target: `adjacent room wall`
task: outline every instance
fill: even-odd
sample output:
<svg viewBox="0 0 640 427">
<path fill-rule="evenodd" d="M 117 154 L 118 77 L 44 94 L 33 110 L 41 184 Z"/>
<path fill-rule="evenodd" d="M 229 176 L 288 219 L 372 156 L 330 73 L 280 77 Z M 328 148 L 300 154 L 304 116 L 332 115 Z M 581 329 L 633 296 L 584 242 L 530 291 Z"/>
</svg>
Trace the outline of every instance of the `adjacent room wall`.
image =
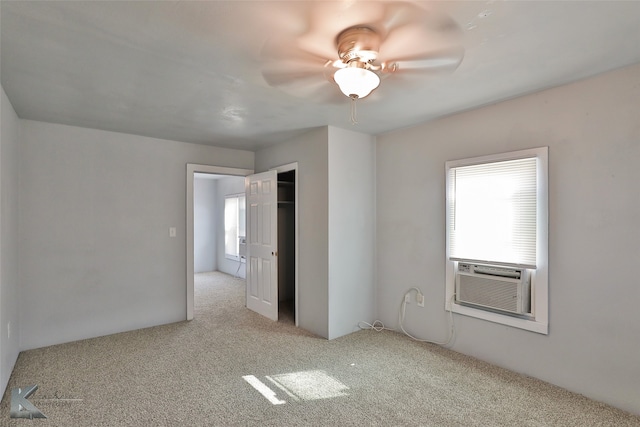
<svg viewBox="0 0 640 427">
<path fill-rule="evenodd" d="M 20 131 L 21 122 L 2 88 L 0 111 L 0 397 L 3 394 L 19 353 L 19 289 L 18 282 L 19 274 L 18 257 L 19 239 L 18 232 L 19 228 L 18 219 L 18 175 Z"/>
<path fill-rule="evenodd" d="M 298 162 L 298 170 L 299 200 L 297 200 L 299 212 L 299 298 L 298 302 L 299 326 L 322 337 L 328 337 L 328 191 L 328 127 L 313 129 L 305 134 L 275 146 L 257 151 L 255 167 L 256 172 L 262 172 L 281 165 Z"/>
<path fill-rule="evenodd" d="M 220 148 L 33 121 L 23 121 L 20 158 L 20 293 L 21 349 L 27 349 L 184 320 L 186 316 L 186 163 L 193 163 L 253 169 L 254 156 L 252 152 Z M 177 237 L 169 238 L 168 227 L 177 227 Z"/>
<path fill-rule="evenodd" d="M 227 177 L 218 179 L 218 189 L 216 206 L 217 208 L 217 227 L 219 231 L 217 242 L 217 263 L 219 271 L 235 276 L 245 278 L 245 263 L 226 258 L 225 253 L 225 228 L 224 219 L 225 197 L 228 195 L 245 194 L 245 177 Z"/>
<path fill-rule="evenodd" d="M 328 138 L 329 258 L 329 339 L 336 338 L 359 330 L 358 322 L 363 320 L 369 322 L 373 319 L 375 310 L 374 258 L 375 252 L 375 137 L 330 126 Z"/>
<path fill-rule="evenodd" d="M 418 286 L 426 295 L 426 308 L 410 306 L 407 311 L 407 330 L 423 338 L 441 340 L 446 337 L 448 325 L 444 309 L 445 223 L 444 161 L 549 145 L 549 250 L 550 334 L 542 335 L 455 314 L 456 336 L 453 349 L 586 395 L 640 415 L 640 395 L 638 387 L 640 376 L 640 323 L 637 318 L 640 290 L 637 274 L 640 250 L 640 166 L 640 64 L 576 83 L 445 118 L 411 128 L 379 136 L 377 147 L 377 248 L 378 316 L 390 327 L 396 327 L 400 298 L 409 287 Z"/>
<path fill-rule="evenodd" d="M 217 251 L 218 231 L 217 226 L 219 213 L 216 205 L 217 201 L 217 179 L 207 178 L 207 175 L 195 174 L 193 192 L 194 214 L 194 273 L 210 272 L 218 270 L 218 255 Z"/>
</svg>

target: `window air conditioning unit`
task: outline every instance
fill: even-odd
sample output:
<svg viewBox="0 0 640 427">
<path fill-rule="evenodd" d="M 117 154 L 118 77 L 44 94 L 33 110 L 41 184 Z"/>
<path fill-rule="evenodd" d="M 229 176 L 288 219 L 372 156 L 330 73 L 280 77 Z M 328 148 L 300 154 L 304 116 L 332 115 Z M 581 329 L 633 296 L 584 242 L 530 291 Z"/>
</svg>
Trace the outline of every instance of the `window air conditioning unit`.
<svg viewBox="0 0 640 427">
<path fill-rule="evenodd" d="M 530 312 L 530 278 L 527 269 L 503 267 L 459 262 L 455 278 L 456 302 L 516 314 L 526 314 Z"/>
<path fill-rule="evenodd" d="M 239 254 L 240 258 L 246 258 L 246 237 L 244 236 L 239 236 Z"/>
</svg>

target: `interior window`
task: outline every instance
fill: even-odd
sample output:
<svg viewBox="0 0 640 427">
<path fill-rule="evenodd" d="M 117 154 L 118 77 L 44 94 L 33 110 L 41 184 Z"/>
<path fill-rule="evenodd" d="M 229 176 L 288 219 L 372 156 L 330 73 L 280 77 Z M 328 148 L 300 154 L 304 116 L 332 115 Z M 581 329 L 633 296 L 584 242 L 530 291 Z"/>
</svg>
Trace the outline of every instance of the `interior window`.
<svg viewBox="0 0 640 427">
<path fill-rule="evenodd" d="M 246 237 L 246 206 L 244 194 L 226 196 L 225 201 L 224 219 L 225 229 L 225 254 L 228 259 L 240 260 L 240 239 Z"/>
</svg>

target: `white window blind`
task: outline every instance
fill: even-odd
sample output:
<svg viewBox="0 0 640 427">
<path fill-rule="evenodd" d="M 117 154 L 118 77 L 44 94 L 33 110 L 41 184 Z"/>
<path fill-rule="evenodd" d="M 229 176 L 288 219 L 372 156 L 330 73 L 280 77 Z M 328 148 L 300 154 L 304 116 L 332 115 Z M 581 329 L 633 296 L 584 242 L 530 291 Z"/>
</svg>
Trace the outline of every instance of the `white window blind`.
<svg viewBox="0 0 640 427">
<path fill-rule="evenodd" d="M 529 268 L 536 268 L 537 178 L 537 159 L 533 157 L 514 160 L 502 161 L 454 167 L 449 168 L 448 210 L 449 220 L 449 256 L 451 260 L 459 260 L 516 265 Z"/>
<path fill-rule="evenodd" d="M 245 196 L 243 195 L 233 195 L 225 197 L 225 209 L 224 213 L 225 233 L 225 255 L 234 259 L 239 259 L 239 238 L 246 235 L 245 228 L 246 219 Z"/>
</svg>

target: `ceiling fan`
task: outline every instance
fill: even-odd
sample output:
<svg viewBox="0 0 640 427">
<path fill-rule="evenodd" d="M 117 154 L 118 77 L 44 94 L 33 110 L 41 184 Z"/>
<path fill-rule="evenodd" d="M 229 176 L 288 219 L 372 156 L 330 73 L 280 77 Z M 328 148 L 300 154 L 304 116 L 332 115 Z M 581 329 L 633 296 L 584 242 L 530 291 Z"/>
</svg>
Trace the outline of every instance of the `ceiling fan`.
<svg viewBox="0 0 640 427">
<path fill-rule="evenodd" d="M 309 11 L 310 21 L 301 26 L 292 25 L 289 33 L 267 40 L 262 52 L 262 74 L 268 84 L 282 89 L 294 95 L 314 99 L 320 102 L 332 102 L 344 98 L 340 93 L 354 100 L 364 98 L 379 87 L 382 80 L 392 76 L 412 76 L 429 75 L 435 72 L 451 72 L 459 66 L 464 55 L 462 43 L 462 31 L 455 21 L 445 14 L 424 5 L 402 1 L 351 1 L 314 2 L 314 6 Z M 393 86 L 392 81 L 403 79 L 395 77 L 384 82 L 385 90 Z"/>
</svg>

